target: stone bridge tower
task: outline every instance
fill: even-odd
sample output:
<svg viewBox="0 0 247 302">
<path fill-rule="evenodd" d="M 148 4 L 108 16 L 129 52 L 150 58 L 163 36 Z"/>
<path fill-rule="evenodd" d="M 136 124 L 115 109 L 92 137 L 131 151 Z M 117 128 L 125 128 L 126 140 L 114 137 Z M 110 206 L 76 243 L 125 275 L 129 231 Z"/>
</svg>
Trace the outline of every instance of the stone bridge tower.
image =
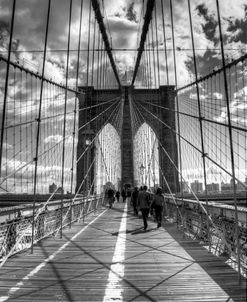
<svg viewBox="0 0 247 302">
<path fill-rule="evenodd" d="M 144 110 L 142 110 L 142 114 L 149 125 L 154 131 L 160 143 L 177 167 L 178 165 L 178 154 L 176 136 L 175 131 L 176 127 L 175 116 L 175 92 L 173 86 L 162 86 L 158 89 L 136 89 L 125 85 L 122 89 L 110 89 L 96 90 L 92 87 L 82 88 L 79 101 L 79 110 L 87 107 L 92 107 L 90 111 L 82 110 L 79 111 L 79 129 L 88 121 L 103 111 L 103 106 L 95 106 L 117 97 L 121 97 L 123 104 L 123 120 L 122 129 L 116 129 L 121 137 L 122 178 L 121 181 L 122 185 L 127 184 L 134 185 L 133 152 L 133 138 L 136 133 L 132 133 L 130 109 L 130 102 L 131 98 L 136 102 L 140 101 L 148 103 L 148 109 L 158 118 L 156 119 Z M 160 146 L 159 148 L 159 163 L 162 173 L 160 171 L 160 185 L 164 188 L 166 192 L 169 192 L 164 180 L 163 179 L 163 174 L 173 192 L 179 192 L 178 172 Z M 78 158 L 87 147 L 87 142 L 92 139 L 97 132 L 104 126 L 107 116 L 102 115 L 100 119 L 79 130 L 78 138 L 77 155 Z M 77 168 L 77 190 L 80 186 L 80 184 L 86 175 L 85 174 L 93 160 L 95 153 L 94 147 L 91 147 L 86 157 L 82 160 L 78 161 Z M 88 189 L 94 178 L 94 168 L 87 178 L 87 182 L 80 188 L 81 192 Z M 169 110 L 163 109 L 160 107 L 168 108 Z"/>
</svg>

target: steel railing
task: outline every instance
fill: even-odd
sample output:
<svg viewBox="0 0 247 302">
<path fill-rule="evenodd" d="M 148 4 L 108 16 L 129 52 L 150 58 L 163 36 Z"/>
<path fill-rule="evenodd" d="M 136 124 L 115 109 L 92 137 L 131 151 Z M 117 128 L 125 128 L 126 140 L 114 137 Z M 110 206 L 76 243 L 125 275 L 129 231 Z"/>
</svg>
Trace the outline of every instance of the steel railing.
<svg viewBox="0 0 247 302">
<path fill-rule="evenodd" d="M 32 238 L 32 221 L 33 223 L 32 209 L 32 205 L 12 207 L 10 210 L 6 209 L 1 211 L 0 216 L 1 221 L 0 226 L 0 261 L 2 261 L 1 267 L 6 260 L 6 259 L 15 254 L 31 247 L 32 242 L 36 243 L 42 239 L 51 235 L 57 235 L 57 234 L 61 228 L 61 220 L 62 222 L 62 228 L 70 227 L 72 223 L 74 223 L 82 219 L 84 220 L 89 214 L 94 213 L 104 205 L 104 199 L 100 196 L 93 196 L 91 197 L 79 197 L 75 199 L 71 199 L 63 200 L 61 205 L 61 201 L 54 201 L 50 203 L 44 208 L 42 204 L 37 204 L 35 211 L 37 217 L 34 221 L 34 230 L 33 234 L 34 238 Z M 43 209 L 41 213 L 39 210 Z"/>
<path fill-rule="evenodd" d="M 190 238 L 197 239 L 207 248 L 212 252 L 218 256 L 224 256 L 229 264 L 236 269 L 238 265 L 237 252 L 237 242 L 240 241 L 240 267 L 241 275 L 246 276 L 247 260 L 247 223 L 246 219 L 247 215 L 247 208 L 241 207 L 237 207 L 238 221 L 238 226 L 236 225 L 235 214 L 235 207 L 230 205 L 211 203 L 208 204 L 208 213 L 204 212 L 196 200 L 178 198 L 169 195 L 165 195 L 164 217 L 171 222 L 176 222 L 178 227 L 182 229 Z M 236 227 L 240 228 L 238 234 L 239 238 L 236 238 Z M 200 203 L 205 206 L 207 202 L 201 201 Z M 209 218 L 210 223 L 208 224 L 207 213 Z"/>
</svg>

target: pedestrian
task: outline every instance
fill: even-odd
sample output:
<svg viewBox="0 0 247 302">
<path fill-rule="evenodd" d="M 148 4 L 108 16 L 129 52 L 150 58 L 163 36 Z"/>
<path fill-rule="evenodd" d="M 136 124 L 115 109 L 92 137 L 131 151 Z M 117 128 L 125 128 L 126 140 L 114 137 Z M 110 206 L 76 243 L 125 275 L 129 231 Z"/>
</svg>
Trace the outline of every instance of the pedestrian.
<svg viewBox="0 0 247 302">
<path fill-rule="evenodd" d="M 145 184 L 142 191 L 139 191 L 138 196 L 137 203 L 138 207 L 142 213 L 143 222 L 144 226 L 144 230 L 146 230 L 148 226 L 147 221 L 148 216 L 150 207 L 150 195 L 147 191 L 147 187 Z"/>
<path fill-rule="evenodd" d="M 109 187 L 107 194 L 108 194 L 108 198 L 109 208 L 111 209 L 114 202 L 115 197 L 114 196 L 114 190 L 110 188 Z"/>
<path fill-rule="evenodd" d="M 120 192 L 118 190 L 115 194 L 115 196 L 117 200 L 117 202 L 119 202 L 120 196 Z"/>
<path fill-rule="evenodd" d="M 155 212 L 155 216 L 157 223 L 157 228 L 161 227 L 162 218 L 163 206 L 165 200 L 163 195 L 162 194 L 162 188 L 158 187 L 156 193 L 154 196 L 151 206 L 151 214 L 154 208 Z"/>
<path fill-rule="evenodd" d="M 131 203 L 133 207 L 134 212 L 134 216 L 138 216 L 138 212 L 137 205 L 138 196 L 139 190 L 138 192 L 138 187 L 135 187 L 133 193 L 132 191 L 131 199 Z"/>
<path fill-rule="evenodd" d="M 126 200 L 126 192 L 124 188 L 123 188 L 121 193 L 122 199 L 123 197 L 123 202 L 127 201 Z"/>
<path fill-rule="evenodd" d="M 132 192 L 131 194 L 131 190 L 132 189 L 128 188 L 126 194 L 126 199 L 129 206 L 130 204 L 131 198 Z"/>
</svg>

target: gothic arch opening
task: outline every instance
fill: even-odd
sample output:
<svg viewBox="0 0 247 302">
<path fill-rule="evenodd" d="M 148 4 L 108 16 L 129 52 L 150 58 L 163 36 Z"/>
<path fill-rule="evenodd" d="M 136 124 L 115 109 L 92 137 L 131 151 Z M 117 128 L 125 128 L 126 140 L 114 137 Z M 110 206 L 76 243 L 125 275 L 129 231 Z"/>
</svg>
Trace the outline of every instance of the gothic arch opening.
<svg viewBox="0 0 247 302">
<path fill-rule="evenodd" d="M 115 128 L 111 124 L 107 123 L 102 129 L 98 135 L 95 142 L 96 159 L 95 168 L 95 178 L 96 176 L 95 185 L 95 190 L 97 194 L 101 193 L 104 190 L 105 186 L 112 186 L 115 190 L 120 189 L 121 173 L 121 143 L 119 135 Z"/>
<path fill-rule="evenodd" d="M 152 128 L 146 123 L 143 123 L 136 133 L 134 137 L 133 146 L 134 168 L 134 180 L 135 186 L 140 186 L 146 184 L 148 187 L 153 189 L 158 186 L 160 182 L 159 177 L 159 163 L 158 144 L 158 140 L 156 135 Z"/>
</svg>

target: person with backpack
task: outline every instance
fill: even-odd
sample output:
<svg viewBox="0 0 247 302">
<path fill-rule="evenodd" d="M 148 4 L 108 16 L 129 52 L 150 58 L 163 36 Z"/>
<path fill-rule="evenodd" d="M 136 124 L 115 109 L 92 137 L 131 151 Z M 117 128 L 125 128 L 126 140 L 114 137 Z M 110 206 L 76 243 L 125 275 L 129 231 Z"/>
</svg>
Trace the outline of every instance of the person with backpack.
<svg viewBox="0 0 247 302">
<path fill-rule="evenodd" d="M 139 191 L 137 202 L 138 207 L 140 210 L 142 214 L 143 222 L 144 226 L 144 230 L 146 230 L 148 226 L 147 221 L 148 216 L 150 207 L 150 195 L 147 191 L 147 187 L 145 184 L 142 191 Z"/>
<path fill-rule="evenodd" d="M 115 195 L 115 196 L 117 200 L 117 202 L 119 202 L 120 196 L 120 192 L 118 190 Z"/>
<path fill-rule="evenodd" d="M 138 187 L 135 187 L 133 193 L 132 191 L 131 200 L 131 204 L 133 207 L 134 212 L 134 216 L 138 216 L 138 212 L 137 205 L 138 196 L 139 190 L 138 192 Z"/>
<path fill-rule="evenodd" d="M 107 193 L 108 195 L 109 208 L 111 209 L 115 199 L 114 194 L 114 190 L 110 188 L 109 188 Z"/>
<path fill-rule="evenodd" d="M 165 200 L 163 195 L 162 194 L 162 190 L 159 186 L 159 188 L 157 188 L 156 194 L 154 196 L 151 206 L 151 214 L 154 208 L 155 212 L 155 216 L 157 223 L 157 228 L 161 227 L 162 217 L 163 208 L 164 202 Z"/>
<path fill-rule="evenodd" d="M 122 189 L 121 195 L 122 197 L 124 203 L 126 200 L 126 193 L 125 189 Z"/>
</svg>

